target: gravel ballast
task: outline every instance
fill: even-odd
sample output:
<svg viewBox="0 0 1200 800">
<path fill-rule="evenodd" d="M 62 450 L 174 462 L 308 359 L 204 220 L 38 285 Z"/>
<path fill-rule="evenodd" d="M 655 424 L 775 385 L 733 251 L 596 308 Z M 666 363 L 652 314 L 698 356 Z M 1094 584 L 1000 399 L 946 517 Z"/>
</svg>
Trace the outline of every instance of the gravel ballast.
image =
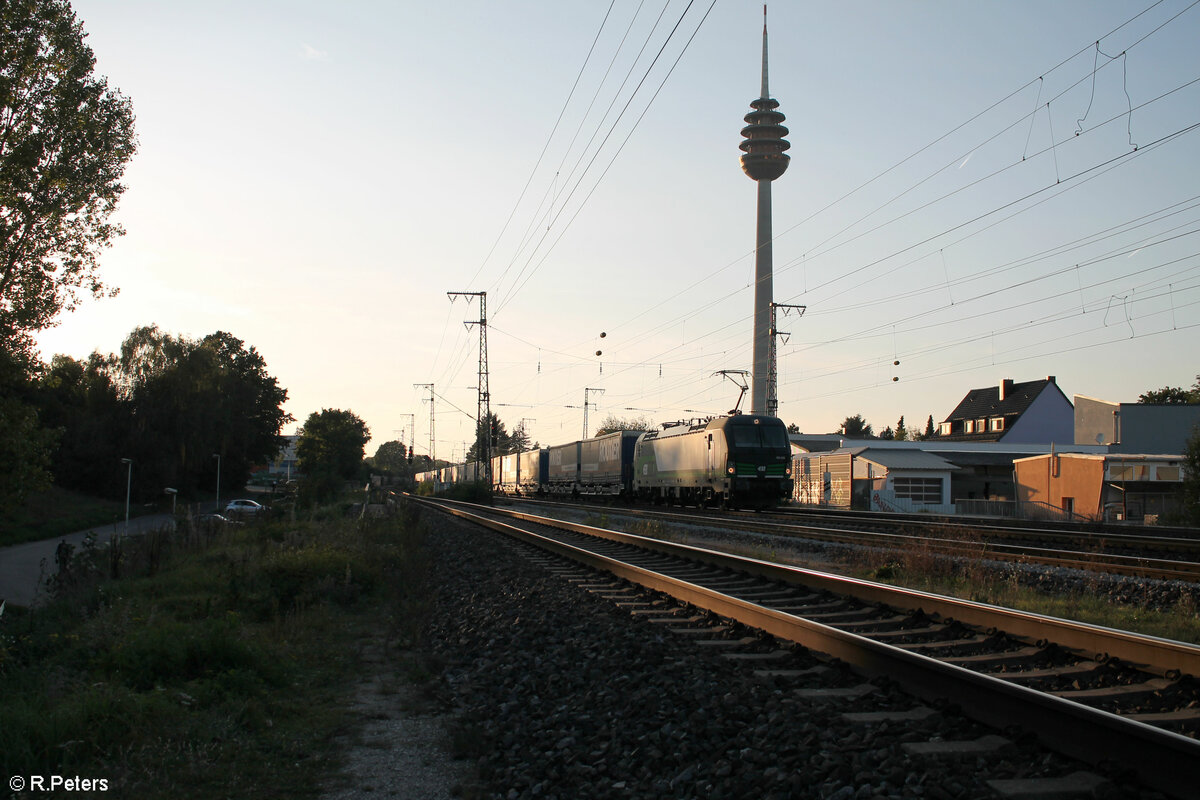
<svg viewBox="0 0 1200 800">
<path fill-rule="evenodd" d="M 997 781 L 1069 776 L 1088 769 L 1101 775 L 1085 796 L 1105 798 L 1157 798 L 1161 795 L 1128 787 L 1117 776 L 1054 755 L 1020 733 L 1000 732 L 1009 740 L 981 750 L 944 744 L 982 740 L 997 733 L 935 704 L 921 703 L 885 680 L 869 684 L 838 664 L 829 664 L 803 649 L 734 625 L 719 636 L 754 641 L 734 652 L 784 650 L 769 668 L 792 672 L 771 677 L 755 676 L 760 663 L 726 657 L 731 648 L 705 646 L 606 598 L 530 559 L 521 545 L 431 512 L 424 514 L 436 568 L 437 601 L 425 644 L 440 675 L 439 694 L 457 716 L 450 737 L 455 754 L 470 759 L 475 772 L 461 786 L 463 796 L 485 798 L 832 798 L 839 800 L 889 798 L 973 799 L 997 796 Z M 845 715 L 854 712 L 882 715 L 865 722 Z M 908 719 L 893 717 L 898 712 L 916 712 Z"/>
</svg>

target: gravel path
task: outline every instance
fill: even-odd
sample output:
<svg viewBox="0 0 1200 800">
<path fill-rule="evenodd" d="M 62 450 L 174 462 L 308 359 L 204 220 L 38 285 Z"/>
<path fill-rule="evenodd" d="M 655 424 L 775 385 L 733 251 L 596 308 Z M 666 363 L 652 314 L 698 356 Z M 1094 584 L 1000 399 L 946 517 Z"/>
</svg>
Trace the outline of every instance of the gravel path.
<svg viewBox="0 0 1200 800">
<path fill-rule="evenodd" d="M 457 712 L 452 738 L 455 751 L 472 759 L 473 772 L 460 789 L 467 798 L 832 798 L 836 800 L 896 798 L 970 799 L 993 797 L 1025 778 L 1074 776 L 1085 767 L 1049 753 L 1022 735 L 1009 733 L 1009 744 L 985 753 L 929 754 L 951 742 L 977 742 L 995 734 L 945 708 L 924 706 L 884 680 L 868 684 L 837 664 L 828 665 L 802 649 L 736 627 L 720 634 L 730 639 L 753 638 L 752 650 L 787 650 L 771 667 L 799 672 L 785 677 L 758 678 L 752 665 L 725 657 L 726 648 L 702 646 L 573 583 L 528 559 L 516 544 L 427 513 L 437 569 L 437 606 L 427 643 L 441 676 L 440 697 Z M 1157 799 L 1160 795 L 1124 786 L 1118 776 L 1082 777 L 1087 797 Z M 848 716 L 847 711 L 885 715 L 868 722 Z M 911 720 L 890 716 L 915 711 Z"/>
<path fill-rule="evenodd" d="M 362 659 L 362 673 L 352 710 L 360 721 L 357 729 L 343 740 L 348 755 L 339 775 L 323 792 L 322 800 L 450 800 L 461 794 L 463 780 L 469 774 L 469 764 L 453 756 L 447 742 L 447 726 L 453 723 L 452 717 L 429 698 L 423 686 L 412 683 L 397 674 L 397 659 L 408 656 L 390 652 L 382 639 L 368 645 Z"/>
</svg>

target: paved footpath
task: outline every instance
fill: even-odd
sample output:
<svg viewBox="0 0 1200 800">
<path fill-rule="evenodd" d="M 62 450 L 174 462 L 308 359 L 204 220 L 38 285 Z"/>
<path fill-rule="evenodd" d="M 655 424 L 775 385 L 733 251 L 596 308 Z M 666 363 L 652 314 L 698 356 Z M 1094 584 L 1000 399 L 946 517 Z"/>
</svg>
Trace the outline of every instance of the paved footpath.
<svg viewBox="0 0 1200 800">
<path fill-rule="evenodd" d="M 125 532 L 125 521 L 118 522 L 58 537 L 0 548 L 0 600 L 14 605 L 31 606 L 44 589 L 39 586 L 39 581 L 57 572 L 55 553 L 60 541 L 75 545 L 77 551 L 88 533 L 95 533 L 98 546 L 107 545 L 114 534 Z M 171 523 L 171 514 L 154 514 L 131 519 L 128 524 L 128 532 L 133 535 Z"/>
</svg>

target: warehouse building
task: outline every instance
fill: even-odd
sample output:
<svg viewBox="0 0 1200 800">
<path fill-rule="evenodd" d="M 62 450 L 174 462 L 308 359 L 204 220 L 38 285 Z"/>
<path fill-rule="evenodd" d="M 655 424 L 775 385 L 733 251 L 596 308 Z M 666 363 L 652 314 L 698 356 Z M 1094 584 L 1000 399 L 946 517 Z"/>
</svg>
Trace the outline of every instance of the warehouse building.
<svg viewBox="0 0 1200 800">
<path fill-rule="evenodd" d="M 1156 522 L 1160 515 L 1178 510 L 1183 477 L 1182 457 L 1175 455 L 1114 454 L 1054 453 L 1018 459 L 1013 463 L 1018 500 L 1058 508 L 1068 517 L 1104 521 Z"/>
</svg>

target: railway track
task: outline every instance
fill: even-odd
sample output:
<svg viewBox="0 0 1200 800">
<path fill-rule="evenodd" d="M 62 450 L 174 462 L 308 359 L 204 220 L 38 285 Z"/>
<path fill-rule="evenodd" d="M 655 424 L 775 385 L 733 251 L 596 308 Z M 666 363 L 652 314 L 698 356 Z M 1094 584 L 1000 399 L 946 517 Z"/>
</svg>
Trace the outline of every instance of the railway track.
<svg viewBox="0 0 1200 800">
<path fill-rule="evenodd" d="M 893 678 L 919 697 L 952 701 L 981 722 L 1001 728 L 1015 725 L 1038 736 L 1049 748 L 1090 763 L 1114 762 L 1138 774 L 1145 784 L 1176 797 L 1193 797 L 1200 778 L 1200 690 L 1194 676 L 1200 675 L 1200 647 L 744 558 L 713 551 L 511 511 L 443 502 L 434 504 L 448 512 L 707 611 L 846 662 L 863 675 Z"/>
<path fill-rule="evenodd" d="M 1030 563 L 1165 580 L 1200 581 L 1200 539 L 1179 536 L 1095 535 L 1040 529 L 1015 528 L 936 521 L 881 522 L 874 520 L 849 520 L 837 526 L 807 522 L 805 517 L 792 515 L 726 513 L 714 517 L 715 512 L 607 507 L 606 513 L 688 524 L 713 525 L 715 520 L 725 527 L 741 531 L 851 545 L 903 549 L 918 543 L 930 552 L 947 556 Z M 553 508 L 596 510 L 596 506 L 580 506 L 566 503 L 522 499 L 520 503 Z"/>
</svg>

